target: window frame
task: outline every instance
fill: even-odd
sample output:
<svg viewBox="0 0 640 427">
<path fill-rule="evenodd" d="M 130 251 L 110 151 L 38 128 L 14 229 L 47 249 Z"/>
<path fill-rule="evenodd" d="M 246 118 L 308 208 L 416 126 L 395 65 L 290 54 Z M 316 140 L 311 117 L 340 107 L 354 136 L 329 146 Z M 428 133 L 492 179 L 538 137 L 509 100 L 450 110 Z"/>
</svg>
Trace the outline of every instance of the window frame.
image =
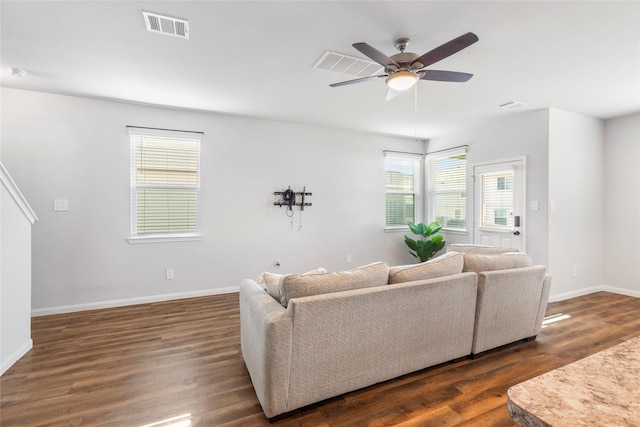
<svg viewBox="0 0 640 427">
<path fill-rule="evenodd" d="M 201 240 L 203 236 L 200 229 L 201 222 L 201 152 L 202 132 L 185 131 L 158 129 L 127 126 L 129 139 L 130 159 L 129 171 L 130 175 L 130 233 L 127 239 L 129 243 L 179 242 Z M 137 183 L 137 154 L 135 138 L 144 137 L 194 141 L 197 146 L 198 157 L 197 166 L 197 185 L 163 184 L 145 184 Z M 140 188 L 195 189 L 196 199 L 196 226 L 194 231 L 137 234 L 137 227 L 137 195 Z"/>
<path fill-rule="evenodd" d="M 423 213 L 423 183 L 424 155 L 416 153 L 411 153 L 388 151 L 384 151 L 385 197 L 385 212 L 384 227 L 385 231 L 404 231 L 409 230 L 408 224 L 400 225 L 387 225 L 387 194 L 393 194 L 408 195 L 410 194 L 414 196 L 414 223 L 418 223 L 422 221 Z M 414 180 L 412 192 L 406 191 L 393 191 L 388 189 L 386 182 L 387 167 L 386 162 L 387 158 L 392 158 L 410 160 L 414 162 L 414 171 L 413 176 Z"/>
<path fill-rule="evenodd" d="M 467 146 L 449 149 L 426 154 L 425 159 L 425 181 L 427 184 L 426 198 L 427 206 L 426 210 L 428 223 L 436 221 L 436 195 L 443 194 L 454 194 L 460 191 L 447 190 L 449 191 L 436 191 L 436 177 L 436 161 L 445 158 L 463 155 L 465 156 L 465 187 L 464 191 L 465 197 L 465 203 L 464 210 L 465 216 L 463 228 L 459 228 L 447 227 L 446 224 L 442 224 L 442 230 L 450 233 L 465 234 L 469 234 L 470 225 L 469 220 L 470 216 L 469 183 L 469 168 L 467 152 Z"/>
</svg>

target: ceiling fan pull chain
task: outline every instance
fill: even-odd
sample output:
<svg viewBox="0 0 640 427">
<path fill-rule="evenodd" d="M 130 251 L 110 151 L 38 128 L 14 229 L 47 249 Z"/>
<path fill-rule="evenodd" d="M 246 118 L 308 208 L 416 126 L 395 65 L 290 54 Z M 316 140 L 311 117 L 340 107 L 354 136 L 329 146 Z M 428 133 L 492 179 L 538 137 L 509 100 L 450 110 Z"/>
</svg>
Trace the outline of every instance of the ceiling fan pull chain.
<svg viewBox="0 0 640 427">
<path fill-rule="evenodd" d="M 417 142 L 418 138 L 417 137 L 417 130 L 418 110 L 418 85 L 415 85 L 414 96 L 414 138 Z"/>
</svg>

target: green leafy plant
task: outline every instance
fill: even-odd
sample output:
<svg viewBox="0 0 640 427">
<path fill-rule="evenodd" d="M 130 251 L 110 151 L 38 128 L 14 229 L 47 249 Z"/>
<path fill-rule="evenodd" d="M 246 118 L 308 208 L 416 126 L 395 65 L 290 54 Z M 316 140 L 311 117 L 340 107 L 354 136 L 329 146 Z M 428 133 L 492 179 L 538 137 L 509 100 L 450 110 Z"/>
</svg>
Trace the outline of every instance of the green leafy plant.
<svg viewBox="0 0 640 427">
<path fill-rule="evenodd" d="M 405 242 L 410 249 L 409 253 L 423 262 L 424 262 L 431 258 L 439 251 L 444 248 L 445 242 L 441 235 L 435 235 L 442 229 L 442 225 L 439 222 L 435 221 L 427 225 L 423 223 L 416 224 L 409 222 L 408 225 L 410 229 L 413 233 L 422 237 L 421 239 L 415 240 L 405 235 Z"/>
</svg>

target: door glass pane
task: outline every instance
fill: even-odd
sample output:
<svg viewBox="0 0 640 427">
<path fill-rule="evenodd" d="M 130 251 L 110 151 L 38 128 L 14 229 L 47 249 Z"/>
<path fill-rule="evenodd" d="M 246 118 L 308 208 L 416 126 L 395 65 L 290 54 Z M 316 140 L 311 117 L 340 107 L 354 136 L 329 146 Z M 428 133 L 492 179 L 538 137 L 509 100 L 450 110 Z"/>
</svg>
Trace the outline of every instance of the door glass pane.
<svg viewBox="0 0 640 427">
<path fill-rule="evenodd" d="M 513 182 L 514 176 L 514 172 L 510 170 L 482 174 L 482 226 L 485 227 L 509 229 L 513 228 L 514 194 Z"/>
</svg>

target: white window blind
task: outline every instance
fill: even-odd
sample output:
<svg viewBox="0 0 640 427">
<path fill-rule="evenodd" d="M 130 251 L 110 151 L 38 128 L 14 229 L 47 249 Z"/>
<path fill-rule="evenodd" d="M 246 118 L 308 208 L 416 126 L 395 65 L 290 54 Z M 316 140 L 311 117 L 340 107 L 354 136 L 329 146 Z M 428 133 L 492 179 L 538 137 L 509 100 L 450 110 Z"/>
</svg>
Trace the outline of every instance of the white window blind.
<svg viewBox="0 0 640 427">
<path fill-rule="evenodd" d="M 131 157 L 131 174 L 132 236 L 142 237 L 173 236 L 179 235 L 186 236 L 199 234 L 200 155 L 200 137 L 197 133 L 151 130 L 130 127 Z"/>
<path fill-rule="evenodd" d="M 513 229 L 514 195 L 514 170 L 506 170 L 482 174 L 482 227 L 496 228 L 501 229 Z"/>
<path fill-rule="evenodd" d="M 418 207 L 420 206 L 419 187 L 420 168 L 422 156 L 420 155 L 386 152 L 385 158 L 386 201 L 385 204 L 386 228 L 402 227 L 406 227 L 408 222 L 416 222 Z"/>
<path fill-rule="evenodd" d="M 460 230 L 466 230 L 466 224 L 467 202 L 466 198 L 467 188 L 467 166 L 465 149 L 456 149 L 427 155 L 429 191 L 429 221 L 439 221 L 445 229 Z"/>
</svg>

